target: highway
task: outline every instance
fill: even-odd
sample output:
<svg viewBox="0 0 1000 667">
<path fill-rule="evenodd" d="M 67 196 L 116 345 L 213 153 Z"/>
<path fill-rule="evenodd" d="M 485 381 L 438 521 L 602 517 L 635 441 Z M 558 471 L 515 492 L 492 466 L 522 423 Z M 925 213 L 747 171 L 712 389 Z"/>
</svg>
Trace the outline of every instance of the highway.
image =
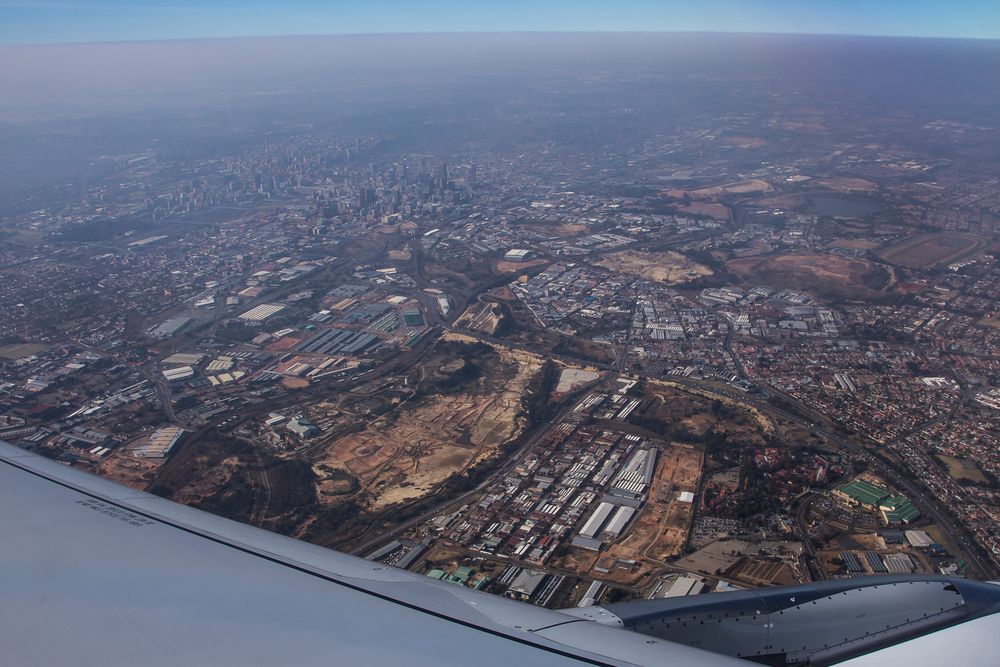
<svg viewBox="0 0 1000 667">
<path fill-rule="evenodd" d="M 986 559 L 979 553 L 981 549 L 962 527 L 938 505 L 937 500 L 885 462 L 862 446 L 851 442 L 833 433 L 827 428 L 825 418 L 794 399 L 769 387 L 768 391 L 791 403 L 806 419 L 766 401 L 758 400 L 755 396 L 735 390 L 722 389 L 715 383 L 681 377 L 671 377 L 667 380 L 682 385 L 692 386 L 782 417 L 819 435 L 832 447 L 849 453 L 868 464 L 871 469 L 886 480 L 891 485 L 901 490 L 944 531 L 952 542 L 961 552 L 954 555 L 965 560 L 976 574 L 987 579 L 995 577 L 998 571 L 995 563 Z"/>
</svg>

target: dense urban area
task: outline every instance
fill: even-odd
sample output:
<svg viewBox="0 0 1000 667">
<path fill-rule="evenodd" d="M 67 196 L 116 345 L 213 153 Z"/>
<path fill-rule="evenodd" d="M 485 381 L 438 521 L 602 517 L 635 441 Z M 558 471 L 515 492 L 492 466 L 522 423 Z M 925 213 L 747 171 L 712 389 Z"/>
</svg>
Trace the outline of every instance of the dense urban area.
<svg viewBox="0 0 1000 667">
<path fill-rule="evenodd" d="M 255 121 L 221 130 L 226 139 L 168 147 L 170 129 L 85 161 L 76 175 L 4 191 L 0 201 L 0 439 L 134 487 L 248 523 L 462 585 L 556 608 L 890 573 L 946 573 L 986 580 L 1000 576 L 1000 132 L 997 115 L 970 105 L 912 105 L 874 82 L 676 76 L 652 72 L 539 75 L 513 92 L 499 82 L 476 103 L 431 102 L 410 125 L 388 106 L 363 118 L 323 122 L 274 110 L 264 131 Z"/>
</svg>

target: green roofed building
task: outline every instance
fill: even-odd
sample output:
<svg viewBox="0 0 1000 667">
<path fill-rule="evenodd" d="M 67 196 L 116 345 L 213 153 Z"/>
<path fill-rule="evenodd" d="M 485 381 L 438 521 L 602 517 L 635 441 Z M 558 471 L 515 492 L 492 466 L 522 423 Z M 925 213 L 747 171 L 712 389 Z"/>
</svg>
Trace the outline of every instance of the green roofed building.
<svg viewBox="0 0 1000 667">
<path fill-rule="evenodd" d="M 905 496 L 890 496 L 882 500 L 880 504 L 880 508 L 883 518 L 887 524 L 908 524 L 921 516 L 919 511 Z"/>
<path fill-rule="evenodd" d="M 875 510 L 881 508 L 881 501 L 891 495 L 889 490 L 861 479 L 857 479 L 834 489 L 833 493 L 852 504 L 856 504 L 869 509 Z"/>
<path fill-rule="evenodd" d="M 861 479 L 856 479 L 834 489 L 833 493 L 850 504 L 863 507 L 870 510 L 880 512 L 885 523 L 891 525 L 907 524 L 920 517 L 920 512 L 906 496 L 892 494 L 888 489 Z"/>
<path fill-rule="evenodd" d="M 445 571 L 438 569 L 432 569 L 425 575 L 438 580 L 444 579 L 447 575 Z"/>
<path fill-rule="evenodd" d="M 449 579 L 449 581 L 465 585 L 471 575 L 473 574 L 474 570 L 467 566 L 459 566 L 454 573 Z"/>
</svg>

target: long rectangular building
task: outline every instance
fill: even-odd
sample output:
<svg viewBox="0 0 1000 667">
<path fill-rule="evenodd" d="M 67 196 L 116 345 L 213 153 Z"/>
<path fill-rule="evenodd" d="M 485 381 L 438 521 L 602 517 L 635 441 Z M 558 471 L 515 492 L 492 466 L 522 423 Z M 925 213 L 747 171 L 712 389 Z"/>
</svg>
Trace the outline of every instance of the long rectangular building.
<svg viewBox="0 0 1000 667">
<path fill-rule="evenodd" d="M 265 321 L 286 308 L 283 304 L 262 304 L 239 315 L 239 319 L 247 321 Z"/>
<path fill-rule="evenodd" d="M 619 506 L 614 515 L 605 528 L 604 532 L 616 538 L 621 532 L 631 519 L 635 512 L 634 507 L 624 506 Z"/>
<path fill-rule="evenodd" d="M 165 458 L 170 453 L 186 432 L 186 431 L 178 427 L 171 426 L 159 429 L 152 434 L 148 442 L 136 450 L 136 456 L 140 458 Z"/>
<path fill-rule="evenodd" d="M 589 538 L 593 538 L 608 519 L 614 507 L 611 503 L 601 502 L 595 511 L 585 523 L 580 531 L 580 535 Z"/>
</svg>

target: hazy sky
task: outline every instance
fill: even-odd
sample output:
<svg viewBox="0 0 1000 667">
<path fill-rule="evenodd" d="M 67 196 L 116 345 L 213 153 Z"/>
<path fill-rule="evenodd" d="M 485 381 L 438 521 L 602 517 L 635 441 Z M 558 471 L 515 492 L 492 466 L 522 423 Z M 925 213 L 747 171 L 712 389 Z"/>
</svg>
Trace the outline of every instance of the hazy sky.
<svg viewBox="0 0 1000 667">
<path fill-rule="evenodd" d="M 1000 0 L 492 0 L 153 0 L 0 0 L 0 44 L 78 42 L 273 35 L 466 31 L 691 31 L 780 32 L 948 37 L 1000 38 Z"/>
</svg>

